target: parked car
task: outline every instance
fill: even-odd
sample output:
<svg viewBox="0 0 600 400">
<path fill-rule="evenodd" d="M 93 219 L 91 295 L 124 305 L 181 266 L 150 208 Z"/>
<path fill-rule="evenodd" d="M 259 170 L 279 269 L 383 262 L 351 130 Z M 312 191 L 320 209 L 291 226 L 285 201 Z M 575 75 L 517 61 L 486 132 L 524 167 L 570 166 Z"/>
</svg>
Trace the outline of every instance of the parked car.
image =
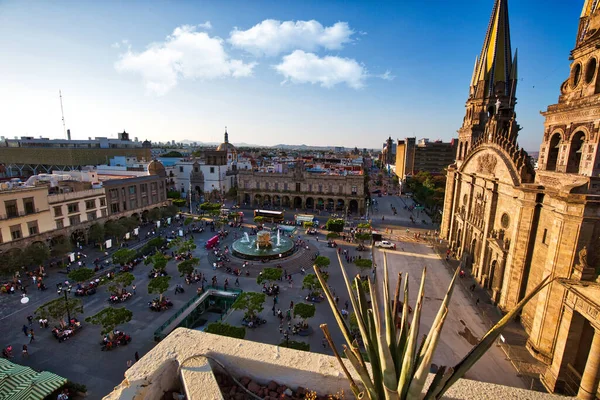
<svg viewBox="0 0 600 400">
<path fill-rule="evenodd" d="M 384 240 L 383 241 L 379 241 L 375 242 L 375 247 L 391 249 L 396 249 L 396 244 L 389 242 L 391 241 Z"/>
</svg>

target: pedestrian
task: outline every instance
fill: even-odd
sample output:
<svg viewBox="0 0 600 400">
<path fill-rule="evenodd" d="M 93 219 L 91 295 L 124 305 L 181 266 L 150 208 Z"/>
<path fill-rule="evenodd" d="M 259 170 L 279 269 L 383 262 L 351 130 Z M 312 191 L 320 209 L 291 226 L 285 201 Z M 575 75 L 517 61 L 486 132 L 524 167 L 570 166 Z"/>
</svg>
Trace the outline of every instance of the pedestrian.
<svg viewBox="0 0 600 400">
<path fill-rule="evenodd" d="M 294 303 L 292 300 L 290 303 L 290 309 L 293 309 L 294 307 Z"/>
<path fill-rule="evenodd" d="M 128 360 L 126 364 L 127 365 L 127 369 L 128 369 L 130 368 L 132 364 L 132 360 Z"/>
<path fill-rule="evenodd" d="M 29 329 L 28 329 L 27 325 L 23 325 L 22 330 L 25 336 L 28 336 Z"/>
<path fill-rule="evenodd" d="M 32 325 L 33 317 L 34 316 L 31 315 L 27 316 L 27 319 L 30 327 Z"/>
<path fill-rule="evenodd" d="M 284 333 L 283 332 L 283 323 L 280 323 L 279 328 L 280 334 Z"/>
<path fill-rule="evenodd" d="M 472 284 L 470 288 L 471 291 L 473 292 L 475 290 L 476 286 L 476 284 Z"/>
<path fill-rule="evenodd" d="M 35 336 L 34 331 L 33 329 L 30 329 L 29 334 L 30 339 L 30 343 L 31 343 L 35 340 Z"/>
<path fill-rule="evenodd" d="M 136 293 L 136 286 L 134 283 L 132 286 L 132 291 L 135 296 Z"/>
<path fill-rule="evenodd" d="M 337 295 L 335 298 L 336 305 L 338 305 L 339 301 L 339 297 Z"/>
<path fill-rule="evenodd" d="M 239 277 L 236 277 L 235 284 L 235 286 L 239 287 L 240 285 L 239 281 Z"/>
<path fill-rule="evenodd" d="M 275 305 L 273 305 L 272 310 L 274 317 L 276 314 L 276 312 Z"/>
<path fill-rule="evenodd" d="M 325 337 L 322 339 L 322 343 L 323 349 L 326 349 L 328 344 L 327 340 Z"/>
<path fill-rule="evenodd" d="M 27 357 L 29 356 L 27 344 L 23 344 L 22 355 L 23 357 Z"/>
<path fill-rule="evenodd" d="M 139 361 L 139 354 L 136 350 L 134 357 L 135 355 L 135 360 L 136 362 Z"/>
<path fill-rule="evenodd" d="M 288 322 L 288 331 L 291 331 L 291 322 L 292 321 Z"/>
<path fill-rule="evenodd" d="M 480 301 L 480 300 L 478 297 L 476 300 L 476 305 L 478 305 Z"/>
<path fill-rule="evenodd" d="M 349 302 L 347 299 L 345 302 L 345 309 L 348 309 L 349 307 Z"/>
</svg>

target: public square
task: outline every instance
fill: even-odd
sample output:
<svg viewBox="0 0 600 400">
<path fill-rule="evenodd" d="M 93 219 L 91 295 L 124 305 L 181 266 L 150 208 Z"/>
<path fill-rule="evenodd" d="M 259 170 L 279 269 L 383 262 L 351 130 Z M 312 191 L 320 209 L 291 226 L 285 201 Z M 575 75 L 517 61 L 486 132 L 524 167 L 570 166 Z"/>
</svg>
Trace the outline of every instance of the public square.
<svg viewBox="0 0 600 400">
<path fill-rule="evenodd" d="M 40 370 L 49 370 L 76 382 L 87 385 L 89 398 L 98 399 L 112 390 L 122 379 L 128 360 L 133 360 L 136 351 L 141 357 L 154 346 L 153 332 L 191 298 L 196 296 L 196 285 L 187 286 L 177 270 L 176 262 L 171 260 L 166 269 L 172 278 L 166 295 L 175 303 L 172 309 L 162 312 L 152 312 L 147 304 L 155 295 L 147 294 L 148 272 L 151 267 L 140 264 L 134 268 L 136 292 L 132 299 L 117 306 L 124 306 L 133 312 L 133 319 L 118 328 L 134 337 L 129 345 L 106 352 L 100 351 L 100 327 L 85 323 L 82 331 L 67 341 L 59 344 L 48 329 L 41 329 L 34 319 L 35 340 L 29 346 L 30 357 L 22 359 L 18 354 L 14 360 Z M 390 277 L 393 286 L 398 272 L 408 273 L 410 284 L 410 304 L 414 305 L 422 269 L 427 266 L 427 279 L 421 327 L 422 335 L 428 331 L 451 277 L 451 273 L 431 245 L 414 237 L 414 233 L 434 232 L 431 225 L 411 224 L 409 211 L 403 207 L 412 200 L 395 196 L 382 196 L 370 211 L 374 227 L 397 244 L 397 250 L 387 250 Z M 261 285 L 256 284 L 256 277 L 260 269 L 280 264 L 284 270 L 292 275 L 293 285 L 280 281 L 281 290 L 277 306 L 285 313 L 292 301 L 296 304 L 304 301 L 308 291 L 302 289 L 302 268 L 311 273 L 311 255 L 316 252 L 331 259 L 329 285 L 339 298 L 340 309 L 349 300 L 337 259 L 337 249 L 328 247 L 323 230 L 316 236 L 305 235 L 303 229 L 299 228 L 296 236 L 308 241 L 311 249 L 296 253 L 286 259 L 266 262 L 250 262 L 250 276 L 239 276 L 240 289 L 261 292 Z M 484 322 L 476 311 L 472 299 L 457 285 L 450 307 L 450 313 L 433 363 L 439 365 L 453 365 L 460 360 L 484 333 Z M 30 302 L 25 305 L 20 304 L 18 295 L 4 295 L 0 303 L 0 333 L 4 338 L 4 344 L 19 348 L 30 340 L 22 334 L 21 327 L 40 305 L 57 296 L 53 284 L 66 280 L 66 274 L 50 269 L 47 283 L 50 289 L 44 292 L 29 290 Z M 520 387 L 524 385 L 500 349 L 493 347 L 468 374 L 467 378 Z M 318 327 L 322 323 L 327 323 L 340 350 L 343 338 L 327 302 L 316 304 L 316 315 L 308 321 L 314 332 L 308 337 L 290 336 L 290 340 L 309 342 L 311 351 L 332 354 L 328 346 L 323 346 L 323 335 Z M 220 287 L 228 278 L 230 287 L 234 287 L 235 276 L 227 273 L 221 268 L 213 271 L 212 258 L 204 245 L 213 234 L 208 230 L 193 236 L 197 247 L 192 253 L 202 261 L 197 270 L 205 275 L 209 283 L 215 274 Z M 268 320 L 266 325 L 246 330 L 246 339 L 278 345 L 284 339 L 279 331 L 279 319 L 272 313 L 273 298 L 267 296 L 261 316 Z M 102 285 L 96 294 L 82 298 L 85 315 L 77 317 L 81 320 L 109 306 L 107 288 Z M 381 294 L 383 266 L 383 251 L 377 248 L 374 253 L 377 267 L 377 285 Z M 340 247 L 351 255 L 369 257 L 370 251 L 356 252 L 356 244 L 336 240 Z M 231 234 L 220 245 L 230 245 L 235 237 L 240 237 L 252 226 L 247 224 L 239 230 L 229 227 Z M 233 311 L 224 316 L 225 323 L 241 326 L 243 311 Z M 370 270 L 361 271 L 353 264 L 344 263 L 350 276 L 360 273 L 372 276 Z M 184 285 L 185 293 L 174 295 L 174 289 L 177 284 Z M 252 221 L 252 210 L 243 210 L 246 222 Z M 232 258 L 231 265 L 240 268 L 242 260 Z M 286 220 L 293 219 L 294 209 L 286 212 Z M 396 207 L 399 215 L 391 215 L 391 204 Z M 317 215 L 322 224 L 327 220 L 327 215 Z M 144 242 L 129 245 L 131 249 L 141 246 Z M 176 226 L 170 226 L 168 230 L 176 230 Z M 148 228 L 141 231 L 143 237 Z"/>
</svg>

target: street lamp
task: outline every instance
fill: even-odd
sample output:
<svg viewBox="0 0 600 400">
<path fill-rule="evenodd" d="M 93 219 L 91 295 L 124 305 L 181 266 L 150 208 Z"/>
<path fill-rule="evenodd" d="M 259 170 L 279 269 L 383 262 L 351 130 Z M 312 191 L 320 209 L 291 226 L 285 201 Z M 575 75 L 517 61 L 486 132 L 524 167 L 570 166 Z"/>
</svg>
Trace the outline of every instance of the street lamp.
<svg viewBox="0 0 600 400">
<path fill-rule="evenodd" d="M 68 304 L 68 293 L 69 295 L 72 289 L 72 285 L 70 283 L 68 286 L 64 288 L 61 286 L 59 286 L 57 292 L 59 296 L 63 293 L 64 293 L 65 304 L 67 312 L 68 318 L 68 324 L 72 323 L 71 322 L 70 312 Z"/>
</svg>

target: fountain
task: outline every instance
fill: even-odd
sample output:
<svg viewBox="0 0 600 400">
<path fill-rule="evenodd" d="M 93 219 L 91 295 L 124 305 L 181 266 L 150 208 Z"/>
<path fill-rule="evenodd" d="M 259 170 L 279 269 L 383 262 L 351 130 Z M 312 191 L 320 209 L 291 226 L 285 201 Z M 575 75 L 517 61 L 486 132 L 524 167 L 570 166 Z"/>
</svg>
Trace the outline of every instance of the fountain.
<svg viewBox="0 0 600 400">
<path fill-rule="evenodd" d="M 266 230 L 260 230 L 254 238 L 245 233 L 243 237 L 233 242 L 232 247 L 232 254 L 240 258 L 256 260 L 269 259 L 278 259 L 289 256 L 294 252 L 295 248 L 293 240 L 281 235 L 278 229 L 276 241 L 271 241 L 271 232 Z"/>
</svg>

